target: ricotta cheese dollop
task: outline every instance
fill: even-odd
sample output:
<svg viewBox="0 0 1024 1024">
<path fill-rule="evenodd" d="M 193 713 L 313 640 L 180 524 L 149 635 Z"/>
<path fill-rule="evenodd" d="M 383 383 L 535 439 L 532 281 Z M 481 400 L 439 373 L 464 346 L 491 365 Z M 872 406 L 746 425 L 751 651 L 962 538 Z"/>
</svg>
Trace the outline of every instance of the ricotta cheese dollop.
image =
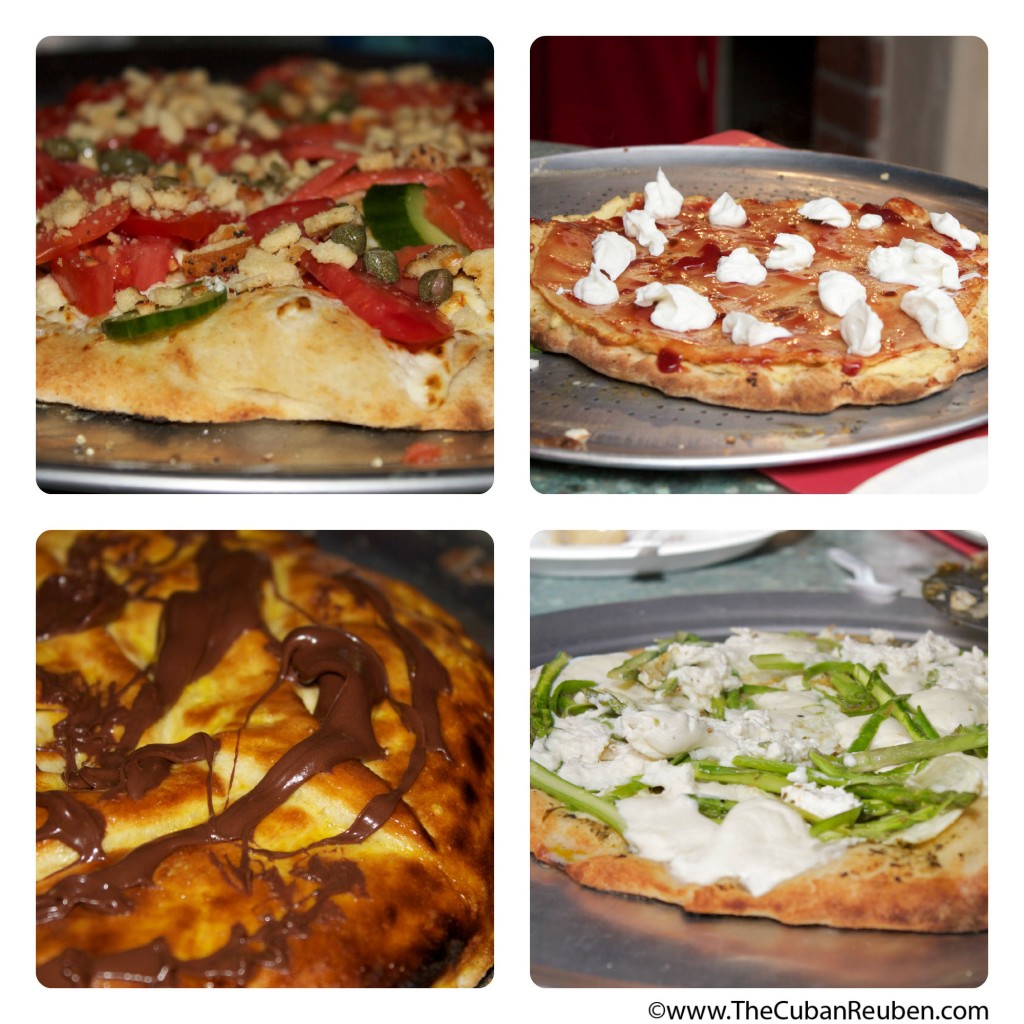
<svg viewBox="0 0 1024 1024">
<path fill-rule="evenodd" d="M 913 285 L 917 287 L 941 287 L 950 290 L 960 290 L 959 269 L 954 259 L 934 246 L 904 237 L 896 247 L 877 246 L 869 255 L 867 265 L 869 274 L 881 282 Z"/>
<path fill-rule="evenodd" d="M 900 308 L 918 322 L 928 340 L 939 346 L 952 350 L 958 350 L 966 344 L 969 334 L 968 326 L 954 299 L 946 292 L 936 287 L 923 287 L 907 293 L 901 299 Z"/>
<path fill-rule="evenodd" d="M 725 334 L 730 335 L 734 344 L 756 347 L 780 338 L 791 337 L 791 332 L 775 324 L 769 324 L 759 320 L 751 315 L 738 311 L 730 311 L 723 320 L 722 329 Z"/>
<path fill-rule="evenodd" d="M 873 311 L 864 299 L 857 299 L 849 305 L 840 322 L 840 333 L 848 348 L 850 354 L 861 356 L 869 356 L 877 354 L 880 350 L 883 325 L 881 318 Z"/>
<path fill-rule="evenodd" d="M 634 238 L 649 251 L 652 256 L 661 256 L 668 242 L 667 236 L 658 228 L 653 216 L 647 210 L 625 211 L 622 218 L 625 234 L 630 238 Z"/>
<path fill-rule="evenodd" d="M 613 303 L 618 299 L 618 289 L 614 282 L 604 273 L 595 260 L 591 265 L 588 275 L 575 282 L 573 289 L 573 295 L 581 301 L 590 305 L 603 305 Z"/>
<path fill-rule="evenodd" d="M 823 197 L 808 202 L 798 209 L 799 214 L 807 219 L 826 224 L 830 226 L 841 228 L 849 227 L 852 221 L 850 211 L 835 199 L 830 197 Z"/>
<path fill-rule="evenodd" d="M 621 275 L 632 261 L 636 259 L 636 247 L 630 240 L 614 232 L 602 232 L 594 241 L 592 245 L 593 264 L 605 273 L 613 282 Z"/>
<path fill-rule="evenodd" d="M 740 247 L 718 260 L 715 276 L 720 283 L 739 283 L 752 286 L 762 285 L 767 276 L 767 271 L 754 254 L 744 247 Z"/>
<path fill-rule="evenodd" d="M 735 201 L 728 192 L 724 192 L 710 207 L 708 215 L 711 225 L 717 227 L 740 227 L 746 224 L 747 216 L 744 208 Z"/>
<path fill-rule="evenodd" d="M 654 282 L 638 289 L 635 296 L 635 305 L 642 307 L 654 306 L 651 316 L 651 323 L 668 330 L 682 332 L 710 327 L 717 318 L 716 312 L 707 298 L 685 285 L 673 284 L 666 285 L 659 282 Z"/>
<path fill-rule="evenodd" d="M 842 317 L 855 302 L 867 300 L 866 289 L 855 277 L 843 271 L 826 271 L 818 276 L 818 293 L 822 306 L 830 313 Z"/>
<path fill-rule="evenodd" d="M 682 194 L 671 185 L 660 167 L 656 176 L 655 181 L 647 183 L 644 188 L 645 200 L 644 210 L 656 219 L 667 219 L 678 216 L 682 206 L 683 200 Z"/>
<path fill-rule="evenodd" d="M 947 212 L 939 214 L 932 211 L 929 215 L 930 223 L 934 230 L 955 240 L 966 250 L 973 250 L 977 248 L 980 240 L 979 235 L 961 225 L 957 218 Z"/>
<path fill-rule="evenodd" d="M 776 236 L 773 247 L 765 261 L 765 265 L 769 270 L 797 271 L 809 267 L 813 261 L 815 254 L 814 246 L 809 240 L 799 235 L 790 233 L 781 233 Z"/>
</svg>

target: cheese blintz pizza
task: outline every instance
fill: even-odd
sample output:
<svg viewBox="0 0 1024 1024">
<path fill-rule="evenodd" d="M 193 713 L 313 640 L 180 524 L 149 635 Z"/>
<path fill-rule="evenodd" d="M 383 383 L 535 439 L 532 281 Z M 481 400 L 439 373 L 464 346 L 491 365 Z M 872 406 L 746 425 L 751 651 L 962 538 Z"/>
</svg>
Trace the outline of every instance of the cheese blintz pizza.
<svg viewBox="0 0 1024 1024">
<path fill-rule="evenodd" d="M 893 198 L 882 205 L 842 202 L 827 195 L 767 202 L 752 198 L 684 196 L 660 170 L 643 192 L 613 199 L 592 214 L 531 223 L 531 338 L 540 349 L 569 354 L 601 374 L 653 387 L 669 395 L 740 409 L 824 413 L 845 405 L 900 404 L 942 391 L 962 376 L 987 365 L 987 240 L 945 211 L 927 211 L 907 198 Z"/>
<path fill-rule="evenodd" d="M 587 887 L 662 900 L 695 913 L 770 918 L 786 924 L 931 933 L 973 933 L 987 928 L 987 657 L 979 648 L 964 650 L 932 632 L 904 645 L 882 630 L 867 637 L 772 633 L 738 629 L 722 643 L 709 643 L 685 631 L 637 651 L 574 657 L 564 653 L 534 671 L 531 695 L 531 852 Z"/>
<path fill-rule="evenodd" d="M 493 105 L 491 85 L 442 80 L 426 65 L 356 72 L 325 60 L 295 59 L 265 69 L 243 84 L 220 82 L 206 70 L 158 71 L 129 68 L 113 81 L 81 83 L 61 104 L 38 111 L 36 159 L 37 399 L 80 408 L 178 422 L 227 422 L 259 419 L 331 421 L 384 428 L 478 430 L 493 426 Z"/>
<path fill-rule="evenodd" d="M 492 679 L 489 660 L 452 617 L 405 583 L 363 570 L 292 534 L 45 533 L 37 548 L 37 976 L 47 987 L 473 987 L 488 976 L 493 957 L 492 824 Z"/>
</svg>

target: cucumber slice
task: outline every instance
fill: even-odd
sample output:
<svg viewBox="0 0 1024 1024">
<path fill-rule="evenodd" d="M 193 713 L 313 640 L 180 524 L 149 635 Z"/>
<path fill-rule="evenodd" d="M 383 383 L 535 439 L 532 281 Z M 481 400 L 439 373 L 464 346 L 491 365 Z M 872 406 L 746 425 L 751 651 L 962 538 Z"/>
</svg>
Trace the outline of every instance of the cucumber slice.
<svg viewBox="0 0 1024 1024">
<path fill-rule="evenodd" d="M 386 185 L 374 184 L 367 190 L 363 203 L 364 220 L 381 248 L 395 250 L 408 246 L 458 244 L 428 221 L 423 213 L 426 199 L 426 187 L 420 184 Z"/>
<path fill-rule="evenodd" d="M 204 317 L 227 302 L 227 291 L 223 283 L 214 280 L 192 282 L 178 289 L 186 294 L 178 306 L 163 308 L 144 314 L 133 311 L 103 321 L 101 327 L 107 337 L 117 340 L 128 340 L 171 328 Z"/>
</svg>

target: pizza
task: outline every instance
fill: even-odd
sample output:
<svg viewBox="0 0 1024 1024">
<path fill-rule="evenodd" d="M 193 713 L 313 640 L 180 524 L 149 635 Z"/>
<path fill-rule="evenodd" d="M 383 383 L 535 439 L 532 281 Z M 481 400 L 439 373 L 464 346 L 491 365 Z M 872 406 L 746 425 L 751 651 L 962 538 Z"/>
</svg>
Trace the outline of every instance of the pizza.
<svg viewBox="0 0 1024 1024">
<path fill-rule="evenodd" d="M 426 65 L 354 72 L 325 60 L 293 59 L 262 70 L 243 85 L 217 81 L 205 70 L 157 71 L 128 68 L 116 80 L 82 83 L 61 103 L 37 114 L 37 399 L 79 408 L 170 421 L 320 420 L 388 428 L 482 430 L 493 426 L 493 105 L 491 85 L 442 80 Z"/>
<path fill-rule="evenodd" d="M 493 958 L 492 678 L 489 660 L 451 616 L 409 586 L 324 553 L 299 535 L 254 533 L 44 533 L 37 547 L 37 977 L 47 987 L 467 987 L 486 980 Z"/>
<path fill-rule="evenodd" d="M 740 409 L 824 413 L 843 405 L 904 404 L 945 389 L 960 377 L 987 365 L 987 240 L 944 211 L 927 211 L 907 198 L 892 198 L 882 205 L 842 202 L 828 195 L 776 201 L 703 195 L 683 196 L 661 170 L 642 192 L 614 198 L 592 214 L 531 223 L 531 337 L 541 349 L 570 355 L 602 375 L 650 386 L 667 394 Z"/>
<path fill-rule="evenodd" d="M 902 644 L 882 630 L 862 638 L 833 632 L 785 634 L 737 629 L 723 642 L 711 643 L 684 632 L 636 651 L 575 657 L 563 653 L 534 672 L 531 696 L 531 851 L 581 884 L 602 890 L 654 898 L 697 913 L 771 918 L 787 924 L 934 933 L 973 933 L 987 928 L 987 657 L 977 648 L 965 650 L 931 632 Z"/>
</svg>

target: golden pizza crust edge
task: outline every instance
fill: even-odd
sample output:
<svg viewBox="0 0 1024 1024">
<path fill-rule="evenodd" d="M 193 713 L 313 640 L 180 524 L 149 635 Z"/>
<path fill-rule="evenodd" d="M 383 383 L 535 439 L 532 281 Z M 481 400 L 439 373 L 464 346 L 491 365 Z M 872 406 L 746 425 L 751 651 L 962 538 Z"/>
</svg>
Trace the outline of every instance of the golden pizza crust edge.
<svg viewBox="0 0 1024 1024">
<path fill-rule="evenodd" d="M 238 295 L 210 316 L 153 338 L 122 342 L 106 338 L 96 322 L 82 328 L 38 322 L 36 349 L 37 399 L 87 409 L 176 422 L 237 422 L 259 419 L 343 422 L 361 426 L 437 430 L 489 430 L 493 428 L 493 343 L 489 337 L 460 331 L 449 341 L 418 354 L 386 340 L 337 301 L 303 288 L 267 288 Z"/>
</svg>

